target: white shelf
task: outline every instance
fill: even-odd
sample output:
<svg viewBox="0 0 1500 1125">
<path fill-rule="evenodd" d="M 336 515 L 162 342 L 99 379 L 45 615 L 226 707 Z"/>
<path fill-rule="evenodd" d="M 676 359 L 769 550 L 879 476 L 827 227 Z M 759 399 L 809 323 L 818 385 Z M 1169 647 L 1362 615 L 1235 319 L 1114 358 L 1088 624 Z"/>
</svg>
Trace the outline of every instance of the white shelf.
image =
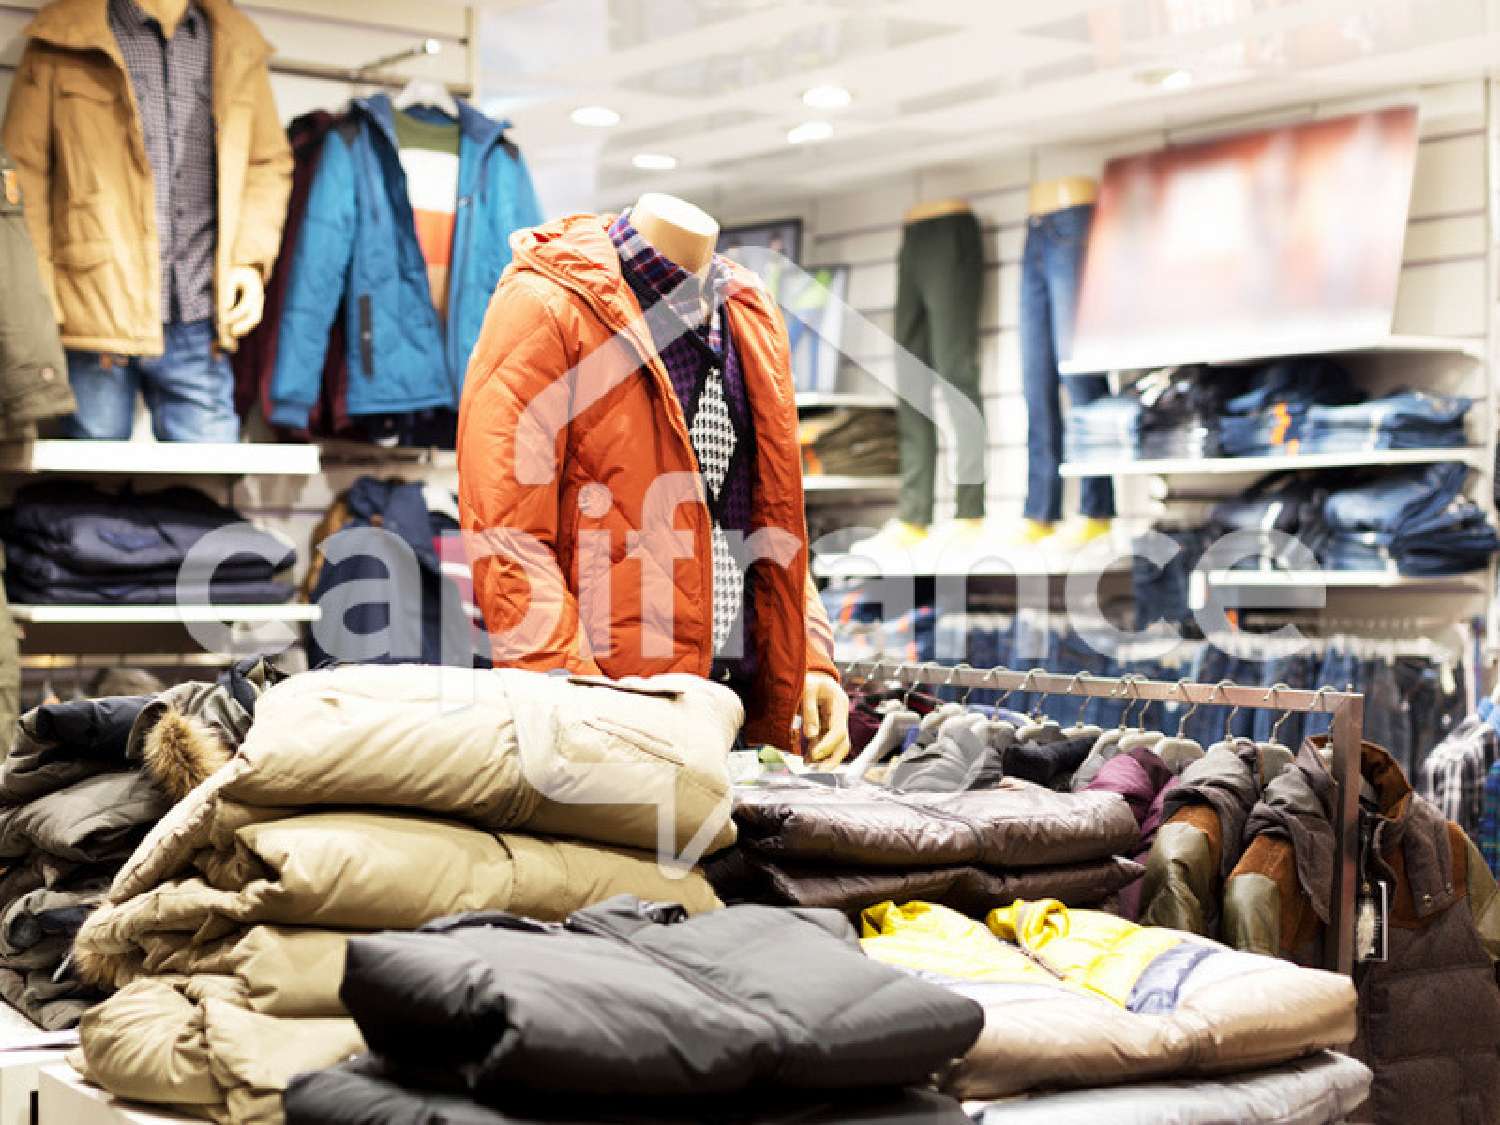
<svg viewBox="0 0 1500 1125">
<path fill-rule="evenodd" d="M 1482 570 L 1458 575 L 1419 576 L 1376 571 L 1344 571 L 1332 570 L 1290 571 L 1217 570 L 1207 572 L 1207 584 L 1220 588 L 1265 589 L 1334 589 L 1483 591 L 1486 573 Z"/>
<path fill-rule="evenodd" d="M 858 553 L 819 554 L 814 557 L 811 570 L 819 578 L 852 578 L 903 576 L 917 577 L 1030 578 L 1065 578 L 1074 573 L 1098 575 L 1130 574 L 1129 559 L 1117 559 L 1103 567 L 1091 567 L 1075 556 L 1015 550 L 1009 557 L 1004 549 L 958 548 L 939 553 L 919 548 L 914 552 L 877 555 Z"/>
<path fill-rule="evenodd" d="M 842 475 L 806 475 L 804 479 L 804 493 L 872 492 L 890 492 L 899 489 L 900 479 L 896 476 L 878 476 L 866 477 Z"/>
<path fill-rule="evenodd" d="M 795 397 L 796 404 L 799 409 L 828 408 L 869 409 L 894 409 L 897 404 L 893 394 L 869 394 L 834 392 L 798 392 Z"/>
<path fill-rule="evenodd" d="M 416 446 L 386 446 L 365 442 L 330 440 L 321 444 L 322 465 L 333 468 L 386 467 L 393 469 L 410 467 L 444 471 L 457 470 L 456 451 Z"/>
<path fill-rule="evenodd" d="M 321 469 L 318 446 L 307 444 L 157 442 L 153 441 L 101 441 L 48 439 L 31 442 L 9 442 L 0 444 L 0 471 L 29 473 L 156 474 L 199 475 L 314 475 Z"/>
<path fill-rule="evenodd" d="M 1268 456 L 1142 460 L 1108 460 L 1064 463 L 1059 469 L 1063 478 L 1083 478 L 1105 476 L 1231 475 L 1256 475 L 1287 470 L 1312 470 L 1333 468 L 1384 467 L 1452 462 L 1462 463 L 1474 468 L 1484 468 L 1485 451 L 1472 448 L 1372 451 Z"/>
<path fill-rule="evenodd" d="M 1481 362 L 1487 357 L 1483 341 L 1433 336 L 1392 335 L 1371 340 L 1325 340 L 1311 339 L 1282 347 L 1270 353 L 1261 351 L 1175 352 L 1170 342 L 1149 352 L 1127 353 L 1113 356 L 1109 362 L 1101 363 L 1093 359 L 1062 362 L 1058 367 L 1063 374 L 1089 374 L 1109 370 L 1137 370 L 1185 364 L 1234 365 L 1267 361 L 1293 356 L 1372 353 L 1443 354 L 1460 356 Z"/>
<path fill-rule="evenodd" d="M 10 608 L 14 620 L 39 624 L 96 624 L 100 625 L 201 623 L 212 622 L 312 622 L 320 619 L 320 609 L 316 605 L 301 603 L 268 605 L 83 605 L 13 604 Z"/>
</svg>

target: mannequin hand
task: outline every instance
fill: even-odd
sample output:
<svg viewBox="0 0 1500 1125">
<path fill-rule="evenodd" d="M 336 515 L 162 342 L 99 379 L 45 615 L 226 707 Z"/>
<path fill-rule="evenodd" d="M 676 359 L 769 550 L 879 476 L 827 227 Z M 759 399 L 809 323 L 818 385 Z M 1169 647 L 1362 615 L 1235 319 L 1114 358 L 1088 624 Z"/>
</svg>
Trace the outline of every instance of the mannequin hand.
<svg viewBox="0 0 1500 1125">
<path fill-rule="evenodd" d="M 848 726 L 849 714 L 849 701 L 841 686 L 834 678 L 823 673 L 810 673 L 806 675 L 802 704 L 802 730 L 809 747 L 808 760 L 831 770 L 847 757 L 851 748 Z"/>
<path fill-rule="evenodd" d="M 247 267 L 236 267 L 229 272 L 227 307 L 223 308 L 221 320 L 227 332 L 236 339 L 243 338 L 260 322 L 264 311 L 264 288 L 257 270 Z"/>
</svg>

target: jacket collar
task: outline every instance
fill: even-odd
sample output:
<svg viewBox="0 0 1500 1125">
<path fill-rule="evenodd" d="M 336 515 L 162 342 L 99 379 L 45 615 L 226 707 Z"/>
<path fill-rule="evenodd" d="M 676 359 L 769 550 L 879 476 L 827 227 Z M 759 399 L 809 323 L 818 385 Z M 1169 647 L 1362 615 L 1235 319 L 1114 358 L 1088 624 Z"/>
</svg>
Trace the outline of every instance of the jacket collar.
<svg viewBox="0 0 1500 1125">
<path fill-rule="evenodd" d="M 26 35 L 60 48 L 80 51 L 97 50 L 120 61 L 118 47 L 108 21 L 108 0 L 56 0 L 39 12 L 26 29 Z M 197 0 L 198 6 L 208 18 L 214 32 L 216 61 L 221 48 L 229 53 L 243 53 L 256 59 L 268 58 L 273 51 L 252 21 L 226 0 Z"/>
<path fill-rule="evenodd" d="M 455 99 L 459 112 L 459 125 L 464 139 L 479 147 L 481 151 L 502 138 L 511 123 L 507 120 L 497 121 L 482 113 L 465 100 Z M 391 99 L 386 93 L 353 99 L 354 107 L 369 117 L 380 129 L 392 146 L 396 148 L 395 123 L 395 109 Z"/>
</svg>

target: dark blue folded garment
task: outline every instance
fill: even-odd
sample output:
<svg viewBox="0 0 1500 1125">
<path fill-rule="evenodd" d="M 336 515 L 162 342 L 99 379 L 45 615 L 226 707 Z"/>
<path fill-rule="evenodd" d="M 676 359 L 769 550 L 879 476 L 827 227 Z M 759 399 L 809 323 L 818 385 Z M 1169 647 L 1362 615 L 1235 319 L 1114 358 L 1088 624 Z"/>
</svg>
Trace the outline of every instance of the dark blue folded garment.
<svg viewBox="0 0 1500 1125">
<path fill-rule="evenodd" d="M 290 583 L 271 581 L 215 581 L 206 588 L 200 585 L 186 587 L 180 591 L 176 584 L 147 584 L 115 579 L 108 579 L 85 585 L 54 585 L 35 587 L 7 576 L 6 589 L 10 601 L 17 604 L 90 605 L 254 604 L 281 604 L 292 600 L 294 588 Z"/>
<path fill-rule="evenodd" d="M 49 480 L 27 485 L 18 492 L 12 508 L 0 515 L 0 537 L 8 544 L 22 544 L 75 573 L 117 575 L 126 572 L 158 571 L 179 566 L 196 543 L 213 531 L 229 537 L 230 553 L 261 558 L 273 573 L 295 564 L 296 547 L 285 537 L 252 526 L 231 509 L 220 506 L 196 490 L 178 486 L 144 494 L 128 489 L 113 495 L 81 481 Z"/>
</svg>

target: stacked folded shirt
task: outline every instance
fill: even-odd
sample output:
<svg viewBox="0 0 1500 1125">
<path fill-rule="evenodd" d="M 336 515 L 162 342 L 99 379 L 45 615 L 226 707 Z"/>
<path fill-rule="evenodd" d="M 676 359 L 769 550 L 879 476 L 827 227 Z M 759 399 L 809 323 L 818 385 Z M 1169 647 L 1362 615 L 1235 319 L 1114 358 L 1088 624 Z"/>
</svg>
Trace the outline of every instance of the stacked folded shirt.
<svg viewBox="0 0 1500 1125">
<path fill-rule="evenodd" d="M 1219 416 L 1229 393 L 1238 386 L 1233 374 L 1195 365 L 1160 369 L 1146 374 L 1125 392 L 1069 409 L 1065 429 L 1066 458 L 1073 462 L 1116 460 L 1205 458 L 1219 456 Z"/>
<path fill-rule="evenodd" d="M 412 930 L 447 914 L 499 910 L 551 921 L 620 894 L 678 903 L 690 915 L 720 906 L 707 882 L 690 865 L 698 850 L 732 843 L 727 759 L 744 714 L 730 689 L 686 675 L 620 682 L 455 667 L 347 665 L 293 676 L 264 693 L 239 754 L 176 805 L 127 862 L 73 943 L 79 975 L 116 993 L 85 1013 L 79 1028 L 86 1077 L 119 1097 L 188 1108 L 192 1115 L 235 1125 L 280 1125 L 284 1085 L 297 1072 L 332 1065 L 364 1049 L 364 1041 L 339 992 L 349 937 L 384 930 Z"/>
<path fill-rule="evenodd" d="M 882 409 L 835 409 L 816 413 L 804 418 L 799 427 L 804 471 L 809 475 L 844 475 L 863 476 L 894 475 L 900 471 L 900 451 L 894 412 Z"/>
<path fill-rule="evenodd" d="M 1102 397 L 1088 404 L 1069 408 L 1066 415 L 1064 443 L 1066 461 L 1080 463 L 1136 459 L 1143 407 L 1139 396 L 1130 391 L 1121 394 Z"/>
<path fill-rule="evenodd" d="M 51 480 L 28 485 L 17 493 L 13 507 L 0 514 L 0 532 L 7 558 L 6 585 L 10 601 L 23 603 L 70 604 L 280 603 L 292 597 L 292 585 L 275 577 L 296 563 L 296 547 L 285 537 L 253 527 L 238 514 L 190 488 L 174 487 L 151 493 L 110 494 L 81 481 Z M 212 533 L 213 559 L 222 561 L 210 574 L 181 573 L 189 551 Z"/>
<path fill-rule="evenodd" d="M 1261 368 L 1250 377 L 1249 387 L 1225 400 L 1219 425 L 1220 445 L 1224 456 L 1262 456 L 1296 452 L 1301 446 L 1309 413 L 1315 407 L 1357 404 L 1364 398 L 1342 366 L 1320 356 L 1280 360 Z"/>
<path fill-rule="evenodd" d="M 1134 880 L 1143 869 L 1117 856 L 1136 850 L 1138 826 L 1125 801 L 1110 793 L 1057 793 L 1017 779 L 1002 779 L 993 788 L 953 793 L 899 792 L 871 785 L 839 787 L 790 778 L 736 788 L 734 818 L 740 832 L 736 851 L 712 858 L 708 875 L 725 901 L 751 901 L 782 905 L 829 907 L 852 913 L 886 899 L 926 898 L 974 915 L 1019 898 L 1048 897 L 1075 904 L 1100 904 Z"/>
<path fill-rule="evenodd" d="M 958 1125 L 966 1120 L 958 1103 L 924 1087 L 974 1044 L 984 1017 L 977 1002 L 865 957 L 850 922 L 830 911 L 788 911 L 747 904 L 691 918 L 678 906 L 618 897 L 551 924 L 495 912 L 445 919 L 418 932 L 351 939 L 340 990 L 372 1055 L 292 1081 L 285 1100 L 288 1125 L 367 1125 L 446 1121 L 490 1125 L 560 1122 L 641 1125 L 780 1122 Z"/>
<path fill-rule="evenodd" d="M 229 757 L 249 724 L 255 695 L 273 674 L 261 661 L 249 661 L 221 684 L 186 683 L 152 696 L 115 696 L 44 705 L 22 716 L 0 774 L 0 906 L 0 994 L 45 1029 L 71 1027 L 100 994 L 74 974 L 68 960 L 72 940 L 88 913 L 102 900 L 121 865 L 177 798 Z"/>
<path fill-rule="evenodd" d="M 1324 564 L 1332 569 L 1388 571 L 1413 575 L 1446 575 L 1482 569 L 1500 548 L 1500 539 L 1485 513 L 1461 493 L 1469 469 L 1462 464 L 1446 463 L 1386 474 L 1366 484 L 1333 492 L 1323 502 L 1323 521 L 1331 535 L 1324 553 Z"/>
</svg>

